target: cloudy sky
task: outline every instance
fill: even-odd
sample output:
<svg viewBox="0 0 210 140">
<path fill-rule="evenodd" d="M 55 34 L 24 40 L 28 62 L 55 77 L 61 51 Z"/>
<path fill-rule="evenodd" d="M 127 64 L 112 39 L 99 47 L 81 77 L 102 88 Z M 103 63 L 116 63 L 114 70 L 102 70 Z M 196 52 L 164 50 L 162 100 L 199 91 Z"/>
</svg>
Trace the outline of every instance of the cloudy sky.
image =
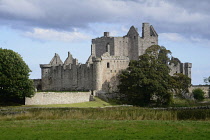
<svg viewBox="0 0 210 140">
<path fill-rule="evenodd" d="M 210 75 L 210 2 L 209 0 L 123 0 L 0 0 L 0 47 L 13 50 L 17 52 L 21 55 L 32 71 L 30 78 L 41 78 L 41 73 L 39 64 L 48 64 L 54 55 L 54 53 L 58 53 L 63 61 L 66 59 L 68 50 L 72 53 L 73 57 L 78 58 L 79 62 L 85 63 L 90 54 L 91 39 L 102 36 L 105 31 L 110 32 L 111 36 L 125 36 L 132 25 L 138 28 L 141 35 L 142 22 L 148 22 L 153 25 L 159 35 L 159 44 L 172 51 L 172 55 L 179 58 L 183 62 L 190 62 L 193 64 L 192 71 L 192 84 L 203 84 L 203 78 Z"/>
</svg>

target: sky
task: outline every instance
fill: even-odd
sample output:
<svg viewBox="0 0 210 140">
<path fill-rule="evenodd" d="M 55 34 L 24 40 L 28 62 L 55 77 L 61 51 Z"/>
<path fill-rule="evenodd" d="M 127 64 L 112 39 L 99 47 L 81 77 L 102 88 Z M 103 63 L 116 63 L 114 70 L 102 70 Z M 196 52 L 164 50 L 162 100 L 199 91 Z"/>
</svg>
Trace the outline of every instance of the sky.
<svg viewBox="0 0 210 140">
<path fill-rule="evenodd" d="M 192 84 L 196 85 L 200 84 L 204 84 L 203 78 L 210 76 L 210 28 L 210 0 L 123 0 L 0 0 L 0 47 L 6 49 L 10 49 L 20 54 L 31 70 L 30 79 L 37 79 L 41 78 L 41 70 L 39 64 L 48 64 L 55 54 L 58 53 L 64 62 L 67 57 L 69 50 L 75 59 L 76 57 L 80 63 L 85 63 L 91 52 L 91 39 L 103 36 L 103 32 L 110 32 L 110 36 L 122 36 L 126 35 L 130 27 L 134 26 L 139 29 L 141 35 L 142 23 L 145 22 L 150 23 L 155 29 L 159 36 L 159 45 L 164 46 L 172 52 L 172 56 L 178 58 L 183 62 L 188 62 L 192 63 Z"/>
</svg>

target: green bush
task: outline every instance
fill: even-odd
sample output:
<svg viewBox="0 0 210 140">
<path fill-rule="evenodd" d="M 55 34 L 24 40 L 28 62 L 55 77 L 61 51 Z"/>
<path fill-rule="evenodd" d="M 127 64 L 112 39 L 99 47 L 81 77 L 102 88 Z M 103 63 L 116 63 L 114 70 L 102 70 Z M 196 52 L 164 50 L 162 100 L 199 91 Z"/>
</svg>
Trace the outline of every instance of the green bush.
<svg viewBox="0 0 210 140">
<path fill-rule="evenodd" d="M 0 48 L 0 103 L 7 105 L 15 103 L 22 104 L 24 104 L 25 97 L 29 97 L 33 96 L 35 89 L 34 91 L 33 81 L 29 79 L 29 74 L 31 71 L 28 66 L 24 61 L 21 56 L 17 53 L 11 50 L 4 49 Z"/>
<path fill-rule="evenodd" d="M 204 99 L 204 91 L 202 89 L 198 88 L 197 88 L 192 91 L 193 95 L 196 100 L 201 101 Z"/>
</svg>

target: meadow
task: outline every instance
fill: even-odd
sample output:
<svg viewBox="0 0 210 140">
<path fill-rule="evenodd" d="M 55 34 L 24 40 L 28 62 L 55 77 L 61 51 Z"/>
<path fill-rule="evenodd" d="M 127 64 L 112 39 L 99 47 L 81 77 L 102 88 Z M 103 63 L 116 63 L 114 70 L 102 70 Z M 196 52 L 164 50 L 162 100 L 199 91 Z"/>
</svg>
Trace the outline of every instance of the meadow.
<svg viewBox="0 0 210 140">
<path fill-rule="evenodd" d="M 0 140 L 27 139 L 34 140 L 59 139 L 127 139 L 141 139 L 145 140 L 150 139 L 194 139 L 192 140 L 201 139 L 203 140 L 210 139 L 210 109 L 172 109 L 150 108 L 146 108 L 130 106 L 121 106 L 115 105 L 96 99 L 96 101 L 84 103 L 67 105 L 58 105 L 36 106 L 26 106 L 4 107 L 0 107 Z"/>
</svg>

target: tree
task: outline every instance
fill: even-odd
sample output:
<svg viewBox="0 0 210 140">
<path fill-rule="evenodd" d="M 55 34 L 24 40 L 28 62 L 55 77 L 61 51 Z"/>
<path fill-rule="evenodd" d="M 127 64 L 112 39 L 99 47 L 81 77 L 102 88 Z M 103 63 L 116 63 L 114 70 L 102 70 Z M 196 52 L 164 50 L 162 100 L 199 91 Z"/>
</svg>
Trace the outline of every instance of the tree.
<svg viewBox="0 0 210 140">
<path fill-rule="evenodd" d="M 176 73 L 172 76 L 171 80 L 170 85 L 172 89 L 172 90 L 175 94 L 176 95 L 180 97 L 184 97 L 182 96 L 186 93 L 189 93 L 189 88 L 191 85 L 191 79 L 187 76 L 181 73 Z"/>
<path fill-rule="evenodd" d="M 152 103 L 154 103 L 157 105 L 168 105 L 171 103 L 172 99 L 171 86 L 168 85 L 170 85 L 171 77 L 169 74 L 170 70 L 168 66 L 166 65 L 168 64 L 170 60 L 169 56 L 171 52 L 165 48 L 157 45 L 153 45 L 147 49 L 143 55 L 139 56 L 139 60 L 129 62 L 129 67 L 125 70 L 119 75 L 120 83 L 118 87 L 119 91 L 118 93 L 119 95 L 120 100 L 124 103 L 136 105 L 148 105 Z"/>
<path fill-rule="evenodd" d="M 0 48 L 0 102 L 7 103 L 11 102 L 18 103 L 24 103 L 25 96 L 26 97 L 31 97 L 34 93 L 33 81 L 29 79 L 29 72 L 31 72 L 29 68 L 25 62 L 23 60 L 19 54 L 11 50 L 4 49 Z"/>
<path fill-rule="evenodd" d="M 201 101 L 204 99 L 204 94 L 205 94 L 203 90 L 199 88 L 197 88 L 192 91 L 193 95 L 196 100 Z"/>
</svg>

